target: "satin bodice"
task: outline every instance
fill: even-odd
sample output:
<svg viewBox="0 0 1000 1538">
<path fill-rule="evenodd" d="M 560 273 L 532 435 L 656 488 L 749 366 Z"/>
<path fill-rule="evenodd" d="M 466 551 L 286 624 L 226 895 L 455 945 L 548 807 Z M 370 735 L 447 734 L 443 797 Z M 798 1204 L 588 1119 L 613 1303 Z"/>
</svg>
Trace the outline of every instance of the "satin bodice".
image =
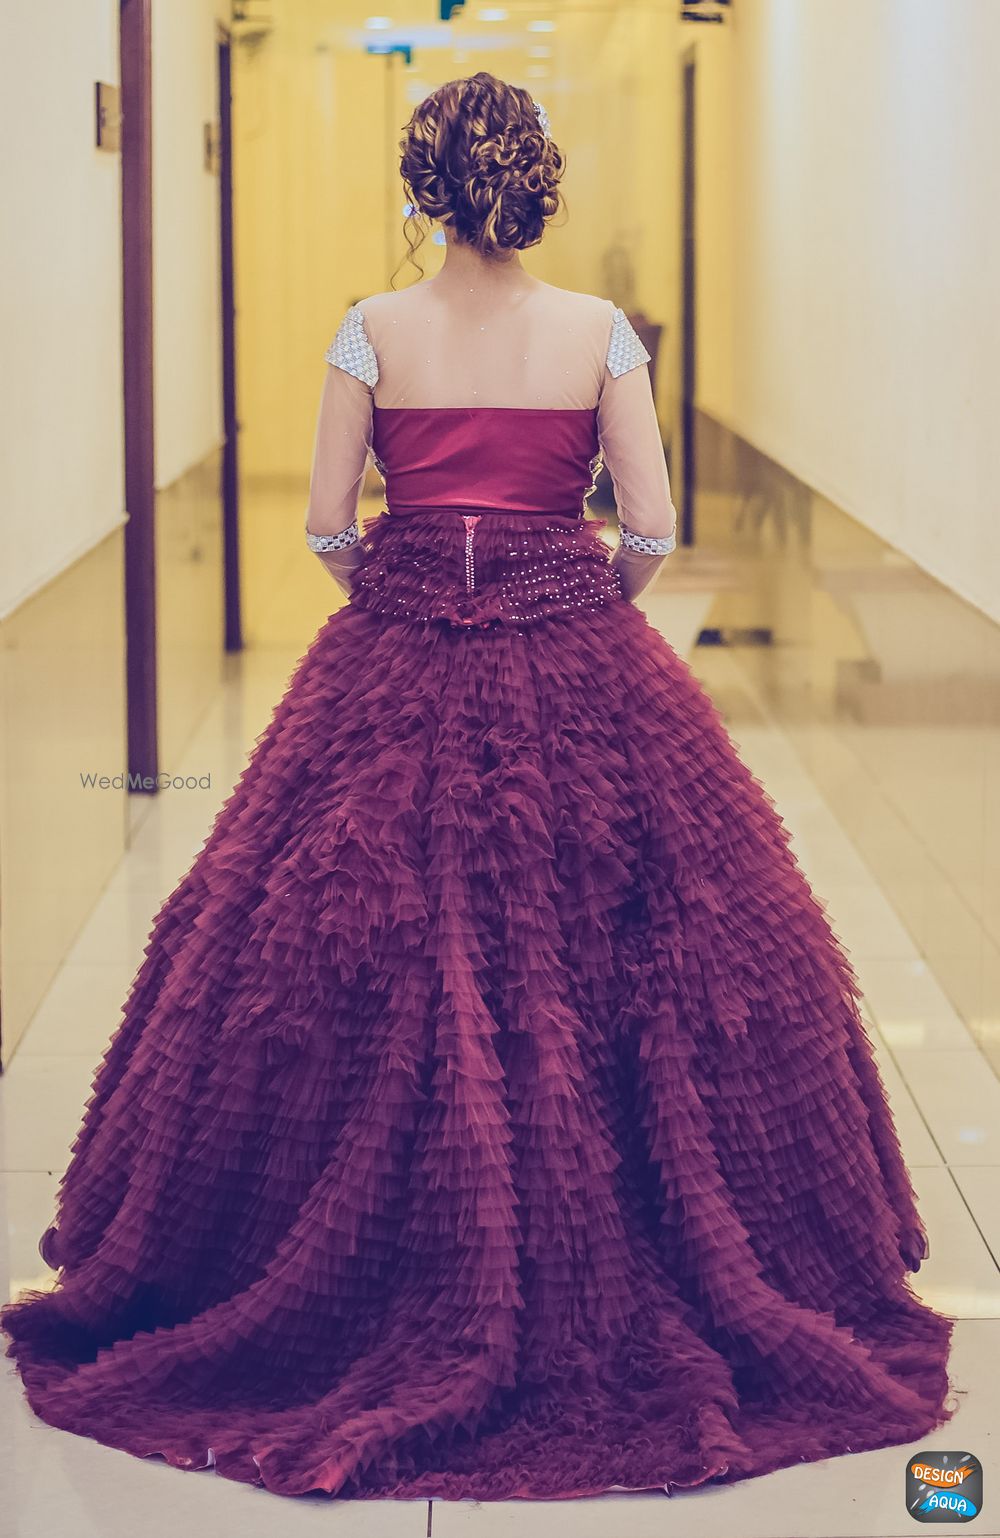
<svg viewBox="0 0 1000 1538">
<path fill-rule="evenodd" d="M 354 581 L 351 603 L 396 618 L 446 621 L 458 625 L 522 624 L 555 614 L 618 600 L 622 595 L 600 532 L 605 521 L 586 517 L 586 497 L 592 491 L 599 453 L 596 413 L 588 409 L 478 408 L 377 408 L 373 408 L 372 457 L 385 485 L 385 509 L 364 528 L 365 558 Z"/>
<path fill-rule="evenodd" d="M 515 512 L 583 512 L 584 498 L 592 488 L 599 451 L 596 410 L 477 407 L 433 408 L 386 408 L 373 407 L 372 454 L 385 483 L 388 508 L 462 508 Z"/>
</svg>

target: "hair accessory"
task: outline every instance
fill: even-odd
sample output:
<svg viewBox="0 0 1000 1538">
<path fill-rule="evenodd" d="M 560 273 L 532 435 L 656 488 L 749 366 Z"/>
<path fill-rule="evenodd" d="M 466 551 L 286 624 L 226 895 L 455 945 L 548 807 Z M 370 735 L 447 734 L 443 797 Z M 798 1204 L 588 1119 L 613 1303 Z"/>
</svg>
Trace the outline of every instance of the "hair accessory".
<svg viewBox="0 0 1000 1538">
<path fill-rule="evenodd" d="M 536 100 L 533 100 L 533 106 L 538 117 L 543 132 L 546 138 L 551 138 L 551 127 L 549 118 L 546 110 L 542 104 Z"/>
</svg>

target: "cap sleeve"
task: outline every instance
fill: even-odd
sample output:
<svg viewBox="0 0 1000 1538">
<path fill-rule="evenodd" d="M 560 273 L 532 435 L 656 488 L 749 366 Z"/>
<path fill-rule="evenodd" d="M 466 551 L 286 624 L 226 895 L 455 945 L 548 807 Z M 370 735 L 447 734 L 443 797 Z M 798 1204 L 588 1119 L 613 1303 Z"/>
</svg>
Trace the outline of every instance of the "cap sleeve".
<svg viewBox="0 0 1000 1538">
<path fill-rule="evenodd" d="M 642 364 L 649 364 L 652 355 L 646 349 L 624 311 L 619 307 L 614 307 L 612 324 L 606 359 L 606 367 L 613 377 L 617 378 Z"/>
<path fill-rule="evenodd" d="M 379 378 L 377 358 L 366 329 L 364 315 L 360 305 L 354 304 L 347 310 L 335 336 L 325 354 L 325 360 L 330 364 L 352 375 L 373 390 Z"/>
</svg>

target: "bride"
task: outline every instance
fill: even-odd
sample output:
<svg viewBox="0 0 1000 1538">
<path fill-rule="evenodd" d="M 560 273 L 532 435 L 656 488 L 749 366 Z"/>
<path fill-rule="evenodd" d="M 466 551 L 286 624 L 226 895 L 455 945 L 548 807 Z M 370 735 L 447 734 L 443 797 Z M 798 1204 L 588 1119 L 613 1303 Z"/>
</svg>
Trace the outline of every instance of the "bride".
<svg viewBox="0 0 1000 1538">
<path fill-rule="evenodd" d="M 675 517 L 643 346 L 625 315 L 606 299 L 541 283 L 520 262 L 558 208 L 563 160 L 544 113 L 525 91 L 482 73 L 441 86 L 416 108 L 402 138 L 401 175 L 414 208 L 446 230 L 447 256 L 437 276 L 351 305 L 329 350 L 307 515 L 307 541 L 350 597 L 321 628 L 191 868 L 160 909 L 120 1025 L 97 1072 L 42 1254 L 59 1271 L 51 1290 L 24 1293 L 1 1316 L 30 1404 L 45 1422 L 117 1448 L 296 1495 L 502 1499 L 683 1488 L 920 1438 L 947 1419 L 949 1320 L 921 1304 L 908 1283 L 927 1246 L 846 957 L 794 857 L 773 801 L 739 758 L 712 701 L 633 601 L 674 549 Z M 620 536 L 610 554 L 586 505 L 603 462 L 615 486 Z M 361 532 L 357 501 L 369 458 L 384 480 L 386 508 Z"/>
</svg>

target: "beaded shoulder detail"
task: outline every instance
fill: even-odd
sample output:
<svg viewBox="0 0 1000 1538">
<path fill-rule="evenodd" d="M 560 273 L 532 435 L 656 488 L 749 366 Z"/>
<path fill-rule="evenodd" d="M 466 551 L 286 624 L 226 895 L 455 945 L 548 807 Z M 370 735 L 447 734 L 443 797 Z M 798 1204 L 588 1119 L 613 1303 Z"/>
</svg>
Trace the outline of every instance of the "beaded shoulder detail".
<svg viewBox="0 0 1000 1538">
<path fill-rule="evenodd" d="M 636 367 L 651 361 L 651 355 L 646 349 L 625 313 L 620 307 L 615 307 L 614 316 L 606 362 L 609 372 L 616 378 Z"/>
<path fill-rule="evenodd" d="M 359 305 L 355 304 L 348 309 L 325 356 L 327 362 L 347 372 L 373 388 L 378 381 L 379 373 L 376 355 L 366 332 L 363 313 Z"/>
</svg>

